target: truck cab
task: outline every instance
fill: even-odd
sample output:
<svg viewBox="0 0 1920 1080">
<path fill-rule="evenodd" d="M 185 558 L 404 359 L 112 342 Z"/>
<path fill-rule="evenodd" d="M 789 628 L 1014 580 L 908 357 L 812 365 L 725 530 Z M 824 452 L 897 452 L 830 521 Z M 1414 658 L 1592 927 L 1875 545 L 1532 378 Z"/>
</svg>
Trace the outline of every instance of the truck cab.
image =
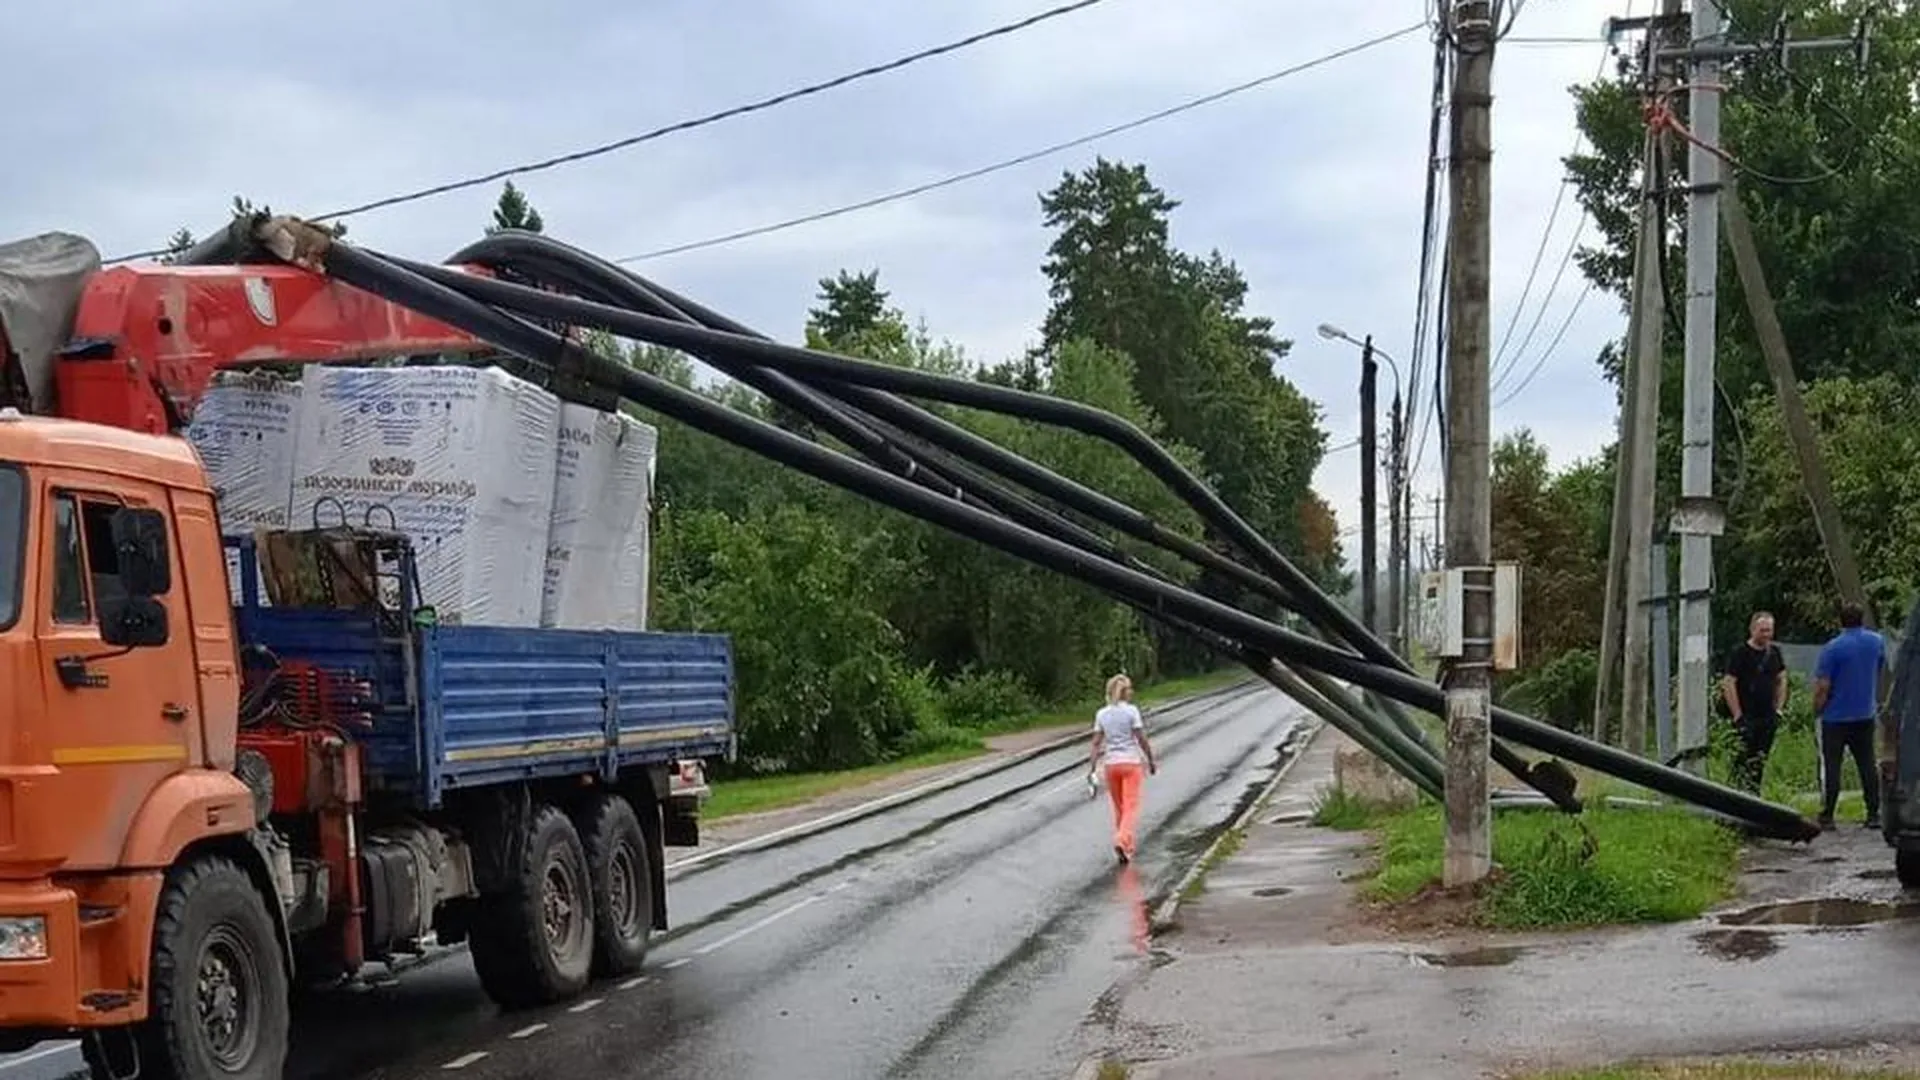
<svg viewBox="0 0 1920 1080">
<path fill-rule="evenodd" d="M 226 574 L 211 494 L 192 449 L 180 440 L 0 410 L 0 663 L 7 691 L 0 734 L 0 1015 L 30 1032 L 131 1021 L 146 1015 L 141 992 L 164 875 L 189 849 L 228 850 L 244 869 L 261 865 L 243 838 L 256 825 L 254 799 L 233 771 L 239 684 Z"/>
</svg>

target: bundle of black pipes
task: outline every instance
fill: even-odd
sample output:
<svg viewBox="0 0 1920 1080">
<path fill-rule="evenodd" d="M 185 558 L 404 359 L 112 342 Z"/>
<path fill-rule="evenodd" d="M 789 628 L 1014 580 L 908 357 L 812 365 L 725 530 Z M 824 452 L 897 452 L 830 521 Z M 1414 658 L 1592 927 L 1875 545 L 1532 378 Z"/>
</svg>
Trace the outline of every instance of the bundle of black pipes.
<svg viewBox="0 0 1920 1080">
<path fill-rule="evenodd" d="M 278 257 L 434 318 L 531 362 L 557 382 L 606 391 L 852 492 L 1091 585 L 1248 666 L 1434 795 L 1444 781 L 1438 758 L 1401 703 L 1441 715 L 1444 694 L 1412 670 L 1142 432 L 1116 416 L 1062 399 L 778 344 L 617 266 L 537 234 L 499 233 L 457 254 L 453 261 L 497 270 L 500 280 L 353 248 L 295 219 L 245 223 L 262 247 Z M 893 392 L 1065 426 L 1123 447 L 1197 510 L 1209 527 L 1258 565 L 1257 571 L 1157 524 L 1141 512 L 1068 480 L 898 398 Z M 1766 836 L 1810 840 L 1819 828 L 1795 811 L 1496 708 L 1494 735 L 1691 803 Z M 875 463 L 866 463 L 573 344 L 542 324 L 586 327 L 686 351 L 787 406 Z M 975 466 L 998 473 L 1121 532 L 1157 545 L 1273 599 L 1348 648 L 1304 636 L 1171 582 L 1084 526 L 979 474 Z M 1529 764 L 1500 744 L 1495 759 L 1564 810 L 1578 810 L 1570 774 L 1555 763 Z M 1368 701 L 1350 694 L 1340 680 L 1367 691 Z"/>
</svg>

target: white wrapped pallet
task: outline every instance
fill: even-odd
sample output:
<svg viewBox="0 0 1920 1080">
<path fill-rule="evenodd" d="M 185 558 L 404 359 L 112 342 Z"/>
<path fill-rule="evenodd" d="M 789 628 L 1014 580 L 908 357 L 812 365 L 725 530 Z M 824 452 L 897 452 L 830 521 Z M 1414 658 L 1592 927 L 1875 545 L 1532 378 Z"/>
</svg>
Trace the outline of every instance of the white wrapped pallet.
<svg viewBox="0 0 1920 1080">
<path fill-rule="evenodd" d="M 211 482 L 223 534 L 244 537 L 261 529 L 287 529 L 292 493 L 296 433 L 300 416 L 302 383 L 270 373 L 225 372 L 217 374 L 195 409 L 186 434 L 198 452 Z M 237 554 L 228 553 L 230 587 L 237 602 L 241 595 Z"/>
<path fill-rule="evenodd" d="M 645 629 L 647 610 L 650 508 L 656 459 L 657 430 L 625 414 L 604 412 L 572 402 L 562 406 L 556 460 L 555 493 L 547 552 L 541 625 L 569 629 Z"/>
<path fill-rule="evenodd" d="M 295 451 L 291 516 L 294 529 L 343 524 L 397 529 L 411 538 L 417 557 L 423 602 L 434 607 L 442 623 L 529 626 L 540 623 L 543 578 L 530 570 L 543 565 L 554 492 L 559 402 L 552 394 L 497 369 L 455 366 L 359 368 L 308 366 Z"/>
</svg>

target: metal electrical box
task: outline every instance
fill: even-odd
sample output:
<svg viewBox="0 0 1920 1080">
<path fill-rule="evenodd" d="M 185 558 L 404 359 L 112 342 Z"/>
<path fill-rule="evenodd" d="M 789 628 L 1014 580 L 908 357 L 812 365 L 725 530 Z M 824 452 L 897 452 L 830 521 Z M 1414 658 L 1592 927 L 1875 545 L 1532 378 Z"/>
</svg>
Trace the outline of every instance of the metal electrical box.
<svg viewBox="0 0 1920 1080">
<path fill-rule="evenodd" d="M 1418 642 L 1427 654 L 1437 658 L 1454 659 L 1464 655 L 1463 603 L 1464 571 L 1458 567 L 1423 573 L 1416 608 Z M 1495 670 L 1515 670 L 1520 664 L 1521 606 L 1521 569 L 1518 563 L 1504 562 L 1493 567 L 1493 596 L 1494 636 L 1491 642 Z"/>
<path fill-rule="evenodd" d="M 1417 610 L 1419 643 L 1428 655 L 1439 658 L 1459 658 L 1463 650 L 1463 573 L 1457 568 L 1425 572 L 1422 576 Z"/>
</svg>

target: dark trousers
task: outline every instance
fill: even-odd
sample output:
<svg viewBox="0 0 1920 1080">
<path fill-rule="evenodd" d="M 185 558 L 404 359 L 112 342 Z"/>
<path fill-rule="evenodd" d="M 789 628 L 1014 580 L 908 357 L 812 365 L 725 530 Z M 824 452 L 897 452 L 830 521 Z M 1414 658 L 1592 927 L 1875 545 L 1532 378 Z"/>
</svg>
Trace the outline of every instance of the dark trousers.
<svg viewBox="0 0 1920 1080">
<path fill-rule="evenodd" d="M 1777 734 L 1779 718 L 1772 716 L 1757 716 L 1749 714 L 1735 724 L 1740 743 L 1734 764 L 1733 778 L 1737 786 L 1746 791 L 1758 793 L 1761 787 L 1765 767 Z"/>
<path fill-rule="evenodd" d="M 1840 793 L 1843 756 L 1850 753 L 1857 767 L 1868 818 L 1878 817 L 1879 807 L 1878 772 L 1875 760 L 1875 723 L 1869 720 L 1843 723 L 1822 723 L 1820 727 L 1823 770 L 1823 818 L 1832 818 Z"/>
</svg>

